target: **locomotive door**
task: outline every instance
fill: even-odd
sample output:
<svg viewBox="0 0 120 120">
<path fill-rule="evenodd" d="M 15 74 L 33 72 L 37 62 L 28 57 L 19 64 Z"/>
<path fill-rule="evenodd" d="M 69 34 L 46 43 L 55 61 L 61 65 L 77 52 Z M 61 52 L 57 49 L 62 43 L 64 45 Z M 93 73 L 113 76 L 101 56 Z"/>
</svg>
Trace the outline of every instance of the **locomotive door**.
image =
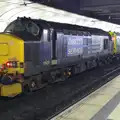
<svg viewBox="0 0 120 120">
<path fill-rule="evenodd" d="M 50 65 L 51 63 L 51 41 L 49 39 L 50 35 L 49 37 L 49 30 L 45 29 L 44 28 L 43 33 L 42 40 L 40 44 L 40 60 L 43 65 Z"/>
</svg>

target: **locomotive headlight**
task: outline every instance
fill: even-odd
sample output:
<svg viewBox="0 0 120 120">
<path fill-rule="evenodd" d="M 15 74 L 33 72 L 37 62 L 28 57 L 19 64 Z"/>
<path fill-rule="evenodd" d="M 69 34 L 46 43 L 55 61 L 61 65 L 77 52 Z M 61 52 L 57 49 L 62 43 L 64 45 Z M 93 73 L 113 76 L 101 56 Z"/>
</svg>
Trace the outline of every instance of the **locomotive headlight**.
<svg viewBox="0 0 120 120">
<path fill-rule="evenodd" d="M 24 68 L 24 64 L 21 62 L 20 64 L 20 68 Z"/>
<path fill-rule="evenodd" d="M 6 63 L 6 67 L 9 68 L 17 68 L 17 61 L 9 61 Z"/>
<path fill-rule="evenodd" d="M 8 68 L 12 67 L 12 63 L 11 62 L 7 62 L 6 65 L 7 69 Z"/>
<path fill-rule="evenodd" d="M 116 39 L 113 35 L 112 40 L 113 41 L 117 40 Z"/>
<path fill-rule="evenodd" d="M 12 67 L 17 68 L 17 62 L 15 61 L 12 62 Z"/>
</svg>

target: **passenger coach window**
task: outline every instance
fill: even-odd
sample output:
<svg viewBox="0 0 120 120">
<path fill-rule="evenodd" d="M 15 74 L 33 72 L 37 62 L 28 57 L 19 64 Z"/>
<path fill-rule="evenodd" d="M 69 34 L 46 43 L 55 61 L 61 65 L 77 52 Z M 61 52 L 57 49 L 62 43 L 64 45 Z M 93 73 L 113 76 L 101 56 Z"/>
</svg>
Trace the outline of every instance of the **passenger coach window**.
<svg viewBox="0 0 120 120">
<path fill-rule="evenodd" d="M 104 49 L 108 49 L 108 39 L 104 39 Z"/>
</svg>

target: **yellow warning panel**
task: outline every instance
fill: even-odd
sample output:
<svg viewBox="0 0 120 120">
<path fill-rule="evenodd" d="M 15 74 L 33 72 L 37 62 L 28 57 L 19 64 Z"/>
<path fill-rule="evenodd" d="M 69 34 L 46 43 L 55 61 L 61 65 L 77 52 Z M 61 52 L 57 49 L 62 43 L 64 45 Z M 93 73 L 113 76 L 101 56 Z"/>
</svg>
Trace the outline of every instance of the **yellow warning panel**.
<svg viewBox="0 0 120 120">
<path fill-rule="evenodd" d="M 8 44 L 4 43 L 0 43 L 0 56 L 7 56 L 8 54 Z"/>
<path fill-rule="evenodd" d="M 7 85 L 1 85 L 3 84 L 0 85 L 1 89 L 1 96 L 9 97 L 13 97 L 17 95 L 22 93 L 22 85 L 19 83 L 13 83 L 15 84 Z"/>
</svg>

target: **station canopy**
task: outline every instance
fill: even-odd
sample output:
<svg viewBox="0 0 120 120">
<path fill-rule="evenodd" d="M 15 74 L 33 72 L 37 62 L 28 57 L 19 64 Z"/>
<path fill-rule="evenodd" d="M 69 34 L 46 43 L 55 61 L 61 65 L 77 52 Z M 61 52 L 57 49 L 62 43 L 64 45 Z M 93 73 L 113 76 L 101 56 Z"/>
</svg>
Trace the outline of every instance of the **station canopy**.
<svg viewBox="0 0 120 120">
<path fill-rule="evenodd" d="M 7 26 L 8 25 L 13 21 L 17 19 L 17 17 L 30 17 L 32 19 L 41 19 L 49 21 L 59 22 L 62 23 L 66 23 L 76 25 L 89 27 L 103 29 L 101 30 L 107 31 L 120 32 L 120 25 L 114 24 L 99 20 L 91 18 L 76 14 L 61 10 L 50 7 L 41 4 L 30 2 L 32 1 L 24 0 L 0 0 L 0 32 L 3 32 Z"/>
</svg>

